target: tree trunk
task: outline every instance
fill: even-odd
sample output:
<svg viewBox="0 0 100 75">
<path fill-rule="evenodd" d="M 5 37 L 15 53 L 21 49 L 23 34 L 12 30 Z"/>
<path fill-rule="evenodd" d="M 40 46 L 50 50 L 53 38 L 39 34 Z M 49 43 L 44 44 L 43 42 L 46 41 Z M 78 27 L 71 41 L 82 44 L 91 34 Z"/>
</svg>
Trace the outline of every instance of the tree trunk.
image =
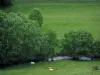
<svg viewBox="0 0 100 75">
<path fill-rule="evenodd" d="M 53 56 L 52 54 L 51 61 L 54 61 Z"/>
</svg>

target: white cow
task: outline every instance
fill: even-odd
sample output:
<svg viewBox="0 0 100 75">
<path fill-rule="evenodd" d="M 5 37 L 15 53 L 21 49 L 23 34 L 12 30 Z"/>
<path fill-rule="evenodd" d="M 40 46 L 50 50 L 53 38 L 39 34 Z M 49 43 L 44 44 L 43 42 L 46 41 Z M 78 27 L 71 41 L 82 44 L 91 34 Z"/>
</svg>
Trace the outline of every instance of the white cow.
<svg viewBox="0 0 100 75">
<path fill-rule="evenodd" d="M 32 65 L 36 63 L 35 62 L 31 62 Z"/>
</svg>

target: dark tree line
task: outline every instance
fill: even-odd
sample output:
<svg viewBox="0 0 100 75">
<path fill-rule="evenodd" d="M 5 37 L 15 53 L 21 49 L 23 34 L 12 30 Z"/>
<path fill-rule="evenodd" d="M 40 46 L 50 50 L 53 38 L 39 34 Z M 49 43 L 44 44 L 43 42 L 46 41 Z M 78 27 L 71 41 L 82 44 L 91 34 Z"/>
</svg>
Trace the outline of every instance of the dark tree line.
<svg viewBox="0 0 100 75">
<path fill-rule="evenodd" d="M 12 5 L 12 0 L 0 0 L 0 7 L 8 7 Z"/>
</svg>

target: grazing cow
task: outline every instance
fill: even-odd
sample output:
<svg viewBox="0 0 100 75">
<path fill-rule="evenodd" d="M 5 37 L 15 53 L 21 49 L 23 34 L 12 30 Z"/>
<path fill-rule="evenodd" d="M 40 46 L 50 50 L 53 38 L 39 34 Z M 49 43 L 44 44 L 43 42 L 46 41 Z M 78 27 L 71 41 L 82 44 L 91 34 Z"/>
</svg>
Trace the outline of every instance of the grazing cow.
<svg viewBox="0 0 100 75">
<path fill-rule="evenodd" d="M 47 68 L 51 71 L 54 71 L 58 69 L 56 68 L 49 67 Z"/>
<path fill-rule="evenodd" d="M 57 70 L 57 68 L 53 68 L 53 70 Z"/>
</svg>

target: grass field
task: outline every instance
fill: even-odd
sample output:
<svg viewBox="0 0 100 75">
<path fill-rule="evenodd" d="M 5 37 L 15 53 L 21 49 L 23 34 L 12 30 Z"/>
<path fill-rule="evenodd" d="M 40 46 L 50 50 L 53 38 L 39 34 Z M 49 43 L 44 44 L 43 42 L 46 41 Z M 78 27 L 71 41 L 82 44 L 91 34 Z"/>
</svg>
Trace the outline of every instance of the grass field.
<svg viewBox="0 0 100 75">
<path fill-rule="evenodd" d="M 12 7 L 6 10 L 6 11 L 21 12 L 27 17 L 29 12 L 32 8 L 39 8 L 41 11 L 43 15 L 44 19 L 44 23 L 42 27 L 42 32 L 45 32 L 49 30 L 50 29 L 52 29 L 56 31 L 58 38 L 63 38 L 64 33 L 66 33 L 71 30 L 84 30 L 92 33 L 95 38 L 99 39 L 100 37 L 100 2 L 82 2 L 66 3 L 68 2 L 63 3 L 63 2 L 61 3 L 57 2 L 59 3 L 51 2 L 53 3 L 45 2 L 32 2 L 28 1 L 24 3 L 18 3 L 16 4 Z"/>
<path fill-rule="evenodd" d="M 67 61 L 62 61 L 50 62 L 38 63 L 34 65 L 26 64 L 28 65 L 21 65 L 14 67 L 8 68 L 4 70 L 0 70 L 0 75 L 100 75 L 100 70 L 96 70 L 94 71 L 92 70 L 92 66 L 99 66 L 100 68 L 100 61 L 73 61 L 65 60 Z M 58 69 L 55 71 L 50 71 L 46 68 L 48 68 L 48 66 L 56 67 Z"/>
</svg>

